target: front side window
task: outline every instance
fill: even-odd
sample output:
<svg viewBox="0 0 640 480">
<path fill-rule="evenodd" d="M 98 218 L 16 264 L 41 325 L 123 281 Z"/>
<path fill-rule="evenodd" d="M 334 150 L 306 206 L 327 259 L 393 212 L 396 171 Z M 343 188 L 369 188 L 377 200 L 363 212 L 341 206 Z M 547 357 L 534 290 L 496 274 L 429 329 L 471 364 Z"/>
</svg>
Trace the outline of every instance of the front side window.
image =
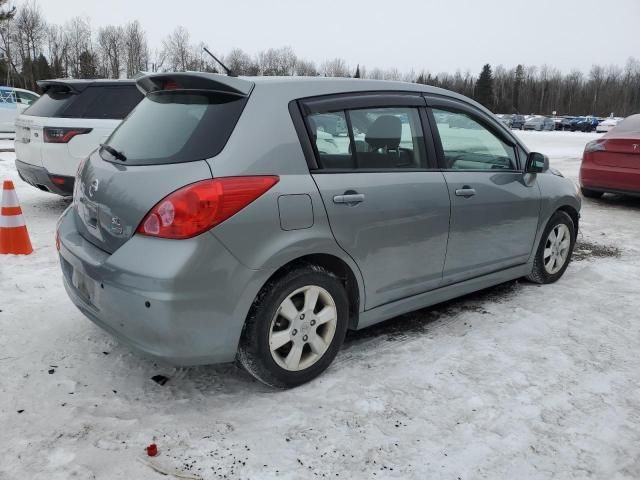
<svg viewBox="0 0 640 480">
<path fill-rule="evenodd" d="M 445 168 L 452 170 L 517 170 L 514 148 L 503 141 L 488 129 L 466 113 L 437 109 L 433 109 L 433 112 L 441 142 L 444 156 Z"/>
<path fill-rule="evenodd" d="M 319 169 L 362 169 L 366 170 L 393 169 L 412 169 L 427 168 L 423 135 L 418 108 L 396 107 L 350 109 L 334 112 L 310 114 L 306 119 L 317 153 Z"/>
</svg>

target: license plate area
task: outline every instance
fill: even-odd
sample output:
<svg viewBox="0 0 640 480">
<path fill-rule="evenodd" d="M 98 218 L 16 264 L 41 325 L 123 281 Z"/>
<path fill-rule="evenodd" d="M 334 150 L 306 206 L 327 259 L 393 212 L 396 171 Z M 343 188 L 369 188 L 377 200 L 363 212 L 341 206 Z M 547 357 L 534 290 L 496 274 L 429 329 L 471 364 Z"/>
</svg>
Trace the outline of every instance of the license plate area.
<svg viewBox="0 0 640 480">
<path fill-rule="evenodd" d="M 96 290 L 96 282 L 95 282 L 77 269 L 74 268 L 72 274 L 71 278 L 72 284 L 76 290 L 79 295 L 86 301 L 91 304 L 95 304 L 97 288 Z"/>
<path fill-rule="evenodd" d="M 20 127 L 18 133 L 17 138 L 18 136 L 18 141 L 25 144 L 30 143 L 31 139 L 31 129 L 28 127 Z"/>
</svg>

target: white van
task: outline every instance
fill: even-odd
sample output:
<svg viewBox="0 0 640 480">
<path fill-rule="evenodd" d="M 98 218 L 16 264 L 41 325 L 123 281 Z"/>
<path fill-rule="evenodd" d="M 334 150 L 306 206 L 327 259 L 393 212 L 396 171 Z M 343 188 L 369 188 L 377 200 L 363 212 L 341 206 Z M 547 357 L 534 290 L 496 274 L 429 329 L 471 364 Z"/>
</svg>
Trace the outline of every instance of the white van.
<svg viewBox="0 0 640 480">
<path fill-rule="evenodd" d="M 134 80 L 77 80 L 63 79 L 39 81 L 38 85 L 43 89 L 43 95 L 16 119 L 16 137 L 15 141 L 16 165 L 20 177 L 26 182 L 41 190 L 65 196 L 72 195 L 74 179 L 79 163 L 108 138 L 113 131 L 144 96 L 137 88 Z"/>
</svg>

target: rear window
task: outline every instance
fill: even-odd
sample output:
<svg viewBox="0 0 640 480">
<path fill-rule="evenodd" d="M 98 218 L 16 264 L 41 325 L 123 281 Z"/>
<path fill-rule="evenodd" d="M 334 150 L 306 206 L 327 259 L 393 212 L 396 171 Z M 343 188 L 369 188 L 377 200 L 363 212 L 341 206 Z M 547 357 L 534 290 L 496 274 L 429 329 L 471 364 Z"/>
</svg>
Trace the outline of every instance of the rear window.
<svg viewBox="0 0 640 480">
<path fill-rule="evenodd" d="M 248 98 L 219 92 L 195 91 L 162 91 L 151 93 L 137 106 L 126 120 L 113 133 L 106 143 L 126 157 L 126 164 L 139 165 L 178 163 L 199 160 L 213 157 L 223 149 L 235 126 Z M 106 161 L 117 161 L 106 149 L 101 149 L 101 155 Z"/>
<path fill-rule="evenodd" d="M 123 119 L 139 103 L 143 96 L 135 85 L 123 85 L 121 86 L 89 86 L 80 93 L 75 93 L 65 87 L 53 87 L 48 90 L 23 113 L 27 115 L 45 117 L 102 119 Z"/>
</svg>

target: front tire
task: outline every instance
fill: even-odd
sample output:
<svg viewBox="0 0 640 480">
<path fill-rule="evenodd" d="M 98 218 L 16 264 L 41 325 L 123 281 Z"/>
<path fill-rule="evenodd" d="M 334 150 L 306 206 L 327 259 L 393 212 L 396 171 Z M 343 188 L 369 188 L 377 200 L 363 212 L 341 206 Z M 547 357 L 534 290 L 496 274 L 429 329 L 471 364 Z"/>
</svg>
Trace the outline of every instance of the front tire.
<svg viewBox="0 0 640 480">
<path fill-rule="evenodd" d="M 275 388 L 291 388 L 310 381 L 324 371 L 331 363 L 337 354 L 343 342 L 347 328 L 349 311 L 348 299 L 344 286 L 334 274 L 318 266 L 309 265 L 297 268 L 270 282 L 265 286 L 255 300 L 245 324 L 239 346 L 237 357 L 242 366 L 259 381 Z"/>
<path fill-rule="evenodd" d="M 572 219 L 565 211 L 556 211 L 549 221 L 543 233 L 540 243 L 536 252 L 532 272 L 526 278 L 534 283 L 545 284 L 552 283 L 558 280 L 565 272 L 570 262 L 576 238 L 576 229 Z"/>
</svg>

